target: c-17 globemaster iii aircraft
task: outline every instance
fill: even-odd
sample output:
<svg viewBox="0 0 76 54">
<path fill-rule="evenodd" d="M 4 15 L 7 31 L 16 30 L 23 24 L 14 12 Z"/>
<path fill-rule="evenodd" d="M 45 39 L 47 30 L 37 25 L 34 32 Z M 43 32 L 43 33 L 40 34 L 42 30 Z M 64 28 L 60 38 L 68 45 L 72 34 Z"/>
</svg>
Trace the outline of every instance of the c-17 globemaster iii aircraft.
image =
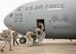
<svg viewBox="0 0 76 54">
<path fill-rule="evenodd" d="M 36 27 L 37 27 L 37 23 L 40 22 L 42 22 L 44 25 L 45 31 L 47 35 L 46 34 L 46 38 L 62 39 L 76 39 L 76 23 L 75 25 L 76 21 L 76 5 L 75 7 L 76 3 L 76 0 L 38 0 L 33 2 L 32 2 L 25 4 L 24 4 L 17 8 L 6 16 L 4 20 L 4 22 L 7 27 L 10 26 L 14 27 L 15 28 L 17 32 L 24 34 L 29 30 L 32 29 L 30 30 L 35 31 Z"/>
</svg>

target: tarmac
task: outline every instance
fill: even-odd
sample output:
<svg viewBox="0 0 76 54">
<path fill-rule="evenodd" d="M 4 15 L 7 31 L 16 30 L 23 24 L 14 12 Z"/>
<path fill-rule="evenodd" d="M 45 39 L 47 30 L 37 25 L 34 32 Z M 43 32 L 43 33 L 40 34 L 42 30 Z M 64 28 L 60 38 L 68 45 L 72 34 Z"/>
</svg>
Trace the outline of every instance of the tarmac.
<svg viewBox="0 0 76 54">
<path fill-rule="evenodd" d="M 0 54 L 76 54 L 76 40 L 73 40 L 71 41 L 67 39 L 55 39 L 57 40 L 49 39 L 44 39 L 43 43 L 39 46 L 27 47 L 27 43 L 25 44 L 20 44 L 18 47 L 16 44 L 15 48 L 13 45 L 12 47 L 13 51 L 9 51 L 8 46 L 8 45 L 5 47 L 4 52 L 2 52 L 0 51 Z M 1 50 L 1 48 L 4 44 L 4 42 L 2 41 L 0 41 L 0 48 Z"/>
</svg>

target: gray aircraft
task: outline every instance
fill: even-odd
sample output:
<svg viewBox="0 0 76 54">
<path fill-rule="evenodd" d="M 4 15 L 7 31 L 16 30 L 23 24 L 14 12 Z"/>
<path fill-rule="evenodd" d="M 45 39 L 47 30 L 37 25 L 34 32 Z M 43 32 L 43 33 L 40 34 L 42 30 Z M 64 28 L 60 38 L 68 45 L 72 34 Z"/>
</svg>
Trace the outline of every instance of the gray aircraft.
<svg viewBox="0 0 76 54">
<path fill-rule="evenodd" d="M 75 25 L 76 21 L 76 8 L 75 3 L 76 5 L 76 0 L 39 0 L 37 1 L 36 1 L 24 4 L 17 8 L 6 16 L 4 20 L 4 24 L 8 27 L 8 26 L 12 26 L 13 28 L 17 30 L 17 32 L 24 34 L 29 30 L 35 31 L 36 27 L 37 27 L 37 23 L 40 22 L 42 22 L 44 26 L 46 34 L 47 34 L 46 37 L 46 38 L 61 39 L 76 39 L 76 23 Z"/>
</svg>

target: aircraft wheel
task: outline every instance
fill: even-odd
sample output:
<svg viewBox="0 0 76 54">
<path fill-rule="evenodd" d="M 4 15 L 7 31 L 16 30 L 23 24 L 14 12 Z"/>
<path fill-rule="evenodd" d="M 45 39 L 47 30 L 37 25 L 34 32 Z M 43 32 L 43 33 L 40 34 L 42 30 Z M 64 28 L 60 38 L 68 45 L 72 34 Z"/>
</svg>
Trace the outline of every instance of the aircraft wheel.
<svg viewBox="0 0 76 54">
<path fill-rule="evenodd" d="M 25 37 L 21 37 L 19 41 L 21 44 L 25 44 L 26 42 L 26 38 Z"/>
</svg>

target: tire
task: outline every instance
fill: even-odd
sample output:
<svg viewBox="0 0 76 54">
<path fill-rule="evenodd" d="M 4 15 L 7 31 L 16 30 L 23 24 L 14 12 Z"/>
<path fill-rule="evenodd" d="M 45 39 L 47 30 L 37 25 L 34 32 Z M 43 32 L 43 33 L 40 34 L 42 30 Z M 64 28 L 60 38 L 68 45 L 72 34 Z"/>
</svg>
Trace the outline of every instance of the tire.
<svg viewBox="0 0 76 54">
<path fill-rule="evenodd" d="M 26 42 L 26 38 L 25 37 L 21 37 L 19 41 L 21 44 L 25 44 Z"/>
</svg>

